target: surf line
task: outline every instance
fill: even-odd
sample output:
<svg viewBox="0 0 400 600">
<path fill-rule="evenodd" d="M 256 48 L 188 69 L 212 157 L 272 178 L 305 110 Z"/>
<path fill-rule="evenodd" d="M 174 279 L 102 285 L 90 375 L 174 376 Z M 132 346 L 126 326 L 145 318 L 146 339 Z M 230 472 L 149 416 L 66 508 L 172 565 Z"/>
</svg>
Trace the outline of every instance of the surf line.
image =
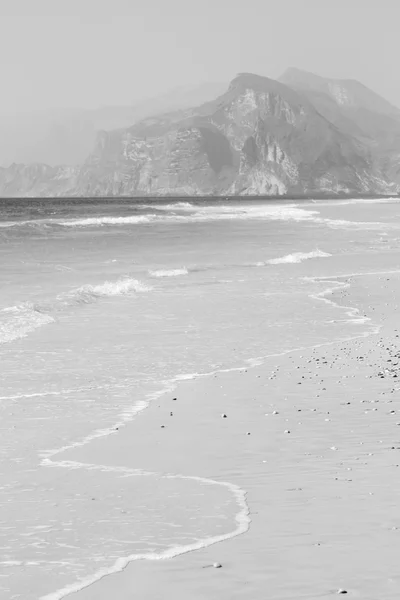
<svg viewBox="0 0 400 600">
<path fill-rule="evenodd" d="M 173 548 L 160 553 L 133 554 L 117 559 L 112 566 L 99 570 L 91 576 L 66 586 L 54 592 L 41 596 L 40 600 L 61 600 L 67 596 L 78 592 L 85 588 L 90 586 L 107 576 L 123 571 L 131 562 L 138 560 L 164 560 L 207 547 L 214 544 L 222 542 L 247 532 L 251 522 L 249 508 L 246 499 L 246 492 L 237 485 L 230 483 L 197 476 L 189 476 L 177 474 L 164 474 L 123 467 L 84 463 L 73 461 L 55 461 L 48 458 L 43 458 L 40 465 L 55 468 L 80 469 L 93 470 L 123 474 L 129 476 L 157 476 L 163 479 L 179 479 L 192 480 L 207 485 L 219 486 L 228 488 L 235 498 L 239 509 L 235 516 L 236 527 L 234 531 L 224 534 L 205 538 L 192 544 L 178 545 Z"/>
<path fill-rule="evenodd" d="M 172 550 L 157 553 L 135 554 L 119 558 L 111 567 L 100 570 L 88 578 L 76 582 L 56 591 L 41 597 L 40 600 L 61 600 L 68 596 L 94 584 L 105 577 L 124 570 L 132 562 L 138 560 L 165 560 L 222 542 L 247 532 L 251 524 L 250 511 L 246 498 L 246 491 L 233 483 L 216 481 L 211 479 L 195 476 L 189 476 L 177 474 L 163 474 L 122 467 L 97 464 L 83 463 L 72 461 L 52 460 L 53 457 L 67 450 L 88 444 L 94 439 L 115 433 L 116 429 L 132 421 L 137 414 L 149 406 L 151 401 L 175 389 L 179 382 L 200 377 L 208 377 L 216 374 L 238 371 L 259 366 L 270 358 L 281 357 L 295 352 L 315 349 L 367 337 L 379 333 L 381 326 L 377 325 L 371 330 L 358 335 L 313 345 L 294 348 L 278 353 L 274 353 L 257 358 L 247 359 L 245 366 L 225 369 L 217 369 L 211 372 L 179 375 L 174 378 L 163 383 L 168 385 L 163 389 L 151 395 L 148 401 L 139 403 L 120 415 L 120 421 L 112 427 L 95 431 L 90 435 L 79 441 L 63 447 L 41 453 L 41 466 L 59 468 L 96 470 L 106 472 L 122 473 L 133 476 L 156 476 L 164 478 L 189 479 L 209 485 L 225 486 L 232 492 L 240 509 L 235 517 L 236 525 L 235 530 L 229 533 L 204 539 L 190 545 L 177 546 Z M 326 302 L 340 309 L 345 310 L 350 322 L 356 321 L 362 323 L 372 320 L 368 317 L 359 316 L 360 310 L 355 307 L 344 306 L 324 297 L 334 292 L 338 288 L 349 288 L 352 283 L 337 281 L 339 279 L 361 276 L 367 276 L 391 274 L 399 274 L 400 270 L 364 273 L 355 273 L 314 277 L 304 277 L 303 280 L 317 282 L 317 281 L 333 283 L 335 287 L 330 287 L 316 294 L 309 294 L 310 298 Z"/>
</svg>

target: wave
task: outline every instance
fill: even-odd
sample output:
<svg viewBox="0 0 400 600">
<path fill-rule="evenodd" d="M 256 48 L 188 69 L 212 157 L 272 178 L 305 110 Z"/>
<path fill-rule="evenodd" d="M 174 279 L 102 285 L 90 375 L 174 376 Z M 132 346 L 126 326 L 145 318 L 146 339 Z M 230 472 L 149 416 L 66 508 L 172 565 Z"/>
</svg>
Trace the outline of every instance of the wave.
<svg viewBox="0 0 400 600">
<path fill-rule="evenodd" d="M 0 228 L 8 228 L 13 227 L 19 224 L 18 222 L 11 221 L 8 221 L 4 222 L 0 222 Z"/>
<path fill-rule="evenodd" d="M 175 202 L 177 203 L 165 204 L 155 204 L 147 205 L 149 204 L 140 205 L 140 208 L 148 209 L 165 210 L 194 210 L 198 207 L 188 202 Z"/>
<path fill-rule="evenodd" d="M 8 343 L 25 337 L 31 332 L 47 324 L 53 323 L 54 319 L 51 315 L 45 314 L 35 308 L 32 304 L 27 303 L 19 306 L 8 307 L 0 310 L 0 344 Z"/>
<path fill-rule="evenodd" d="M 0 344 L 8 343 L 26 336 L 31 332 L 42 326 L 56 322 L 52 315 L 74 305 L 91 304 L 102 298 L 121 296 L 150 291 L 152 288 L 135 279 L 126 277 L 113 282 L 107 281 L 98 285 L 85 285 L 55 297 L 53 300 L 38 302 L 29 301 L 0 310 Z"/>
<path fill-rule="evenodd" d="M 143 224 L 150 223 L 154 215 L 140 215 L 142 216 L 112 217 L 94 217 L 70 220 L 58 222 L 58 224 L 67 227 L 84 227 L 91 226 L 114 225 L 139 224 Z"/>
<path fill-rule="evenodd" d="M 161 269 L 148 271 L 150 276 L 159 278 L 164 277 L 174 277 L 186 275 L 192 273 L 239 268 L 248 268 L 261 267 L 269 265 L 282 264 L 289 264 L 300 263 L 306 260 L 317 258 L 331 257 L 332 255 L 326 252 L 317 249 L 308 253 L 298 252 L 265 261 L 260 261 L 253 263 L 230 263 L 222 265 L 200 265 L 187 268 L 181 268 L 166 270 Z"/>
<path fill-rule="evenodd" d="M 163 210 L 167 213 L 174 210 L 187 211 L 187 214 L 152 214 L 142 215 L 93 217 L 50 222 L 66 227 L 76 227 L 132 225 L 137 225 L 153 223 L 190 223 L 232 219 L 243 220 L 253 219 L 272 220 L 293 220 L 297 221 L 312 220 L 319 214 L 317 211 L 301 209 L 295 204 L 281 206 L 277 205 L 269 206 L 240 205 L 202 206 L 195 206 L 185 202 L 167 205 L 144 205 L 140 207 L 155 210 Z"/>
<path fill-rule="evenodd" d="M 323 205 L 315 203 L 309 204 L 306 209 L 294 203 L 290 204 L 239 204 L 235 203 L 219 205 L 194 205 L 187 202 L 179 202 L 165 205 L 140 205 L 140 209 L 148 209 L 150 213 L 141 215 L 84 217 L 61 220 L 54 218 L 31 221 L 5 222 L 0 225 L 4 230 L 24 226 L 35 229 L 39 233 L 46 234 L 50 227 L 75 228 L 113 226 L 137 226 L 157 223 L 170 224 L 211 222 L 229 220 L 254 220 L 307 222 L 319 224 L 334 229 L 351 229 L 374 230 L 399 229 L 400 225 L 396 223 L 374 222 L 363 222 L 324 218 L 315 207 Z M 347 203 L 359 204 L 361 200 L 348 200 Z M 390 198 L 382 200 L 386 202 L 395 200 Z"/>
<path fill-rule="evenodd" d="M 113 282 L 107 281 L 98 285 L 85 285 L 58 297 L 58 299 L 63 300 L 65 299 L 74 301 L 77 303 L 87 304 L 93 302 L 102 297 L 110 297 L 128 295 L 139 292 L 144 292 L 149 291 L 152 289 L 138 280 L 129 278 L 124 278 Z"/>
<path fill-rule="evenodd" d="M 174 277 L 178 276 L 187 275 L 189 271 L 185 268 L 179 268 L 181 269 L 159 270 L 149 271 L 149 275 L 152 277 L 158 277 L 156 278 L 165 277 Z"/>
<path fill-rule="evenodd" d="M 293 253 L 278 258 L 267 260 L 265 264 L 291 264 L 300 263 L 306 260 L 317 258 L 321 258 L 333 256 L 331 254 L 324 252 L 320 250 L 316 250 L 311 252 L 305 253 L 301 252 Z"/>
<path fill-rule="evenodd" d="M 320 207 L 329 206 L 338 206 L 364 204 L 386 204 L 399 203 L 400 199 L 397 197 L 388 197 L 382 198 L 361 198 L 345 199 L 337 200 L 339 199 L 323 200 L 318 200 L 312 201 L 312 206 L 322 206 Z"/>
<path fill-rule="evenodd" d="M 324 224 L 333 229 L 345 229 L 356 230 L 375 231 L 379 231 L 389 229 L 399 229 L 399 225 L 396 223 L 374 222 L 375 221 L 365 222 L 353 221 L 338 219 L 322 219 L 316 219 L 316 223 L 317 222 Z"/>
</svg>

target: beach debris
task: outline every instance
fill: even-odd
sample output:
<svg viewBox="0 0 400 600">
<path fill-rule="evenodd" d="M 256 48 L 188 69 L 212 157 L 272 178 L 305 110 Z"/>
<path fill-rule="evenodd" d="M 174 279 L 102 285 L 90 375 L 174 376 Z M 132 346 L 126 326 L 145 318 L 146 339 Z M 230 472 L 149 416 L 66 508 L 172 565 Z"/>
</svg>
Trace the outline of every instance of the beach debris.
<svg viewBox="0 0 400 600">
<path fill-rule="evenodd" d="M 212 568 L 222 568 L 222 564 L 218 562 L 214 562 L 212 566 L 214 567 Z"/>
<path fill-rule="evenodd" d="M 336 592 L 339 594 L 346 594 L 348 593 L 347 590 L 341 588 Z"/>
<path fill-rule="evenodd" d="M 251 435 L 251 432 L 247 432 L 246 435 Z"/>
<path fill-rule="evenodd" d="M 173 416 L 173 412 L 170 412 L 170 416 L 172 417 Z"/>
<path fill-rule="evenodd" d="M 165 425 L 161 425 L 161 428 L 165 428 Z"/>
<path fill-rule="evenodd" d="M 177 398 L 176 397 L 171 400 L 176 401 L 177 401 Z"/>
<path fill-rule="evenodd" d="M 275 414 L 273 415 L 278 414 L 280 413 L 276 410 L 274 410 L 272 414 Z"/>
<path fill-rule="evenodd" d="M 290 434 L 291 433 L 290 430 L 285 430 L 284 433 L 286 434 Z"/>
<path fill-rule="evenodd" d="M 227 416 L 224 412 L 221 416 L 223 418 L 227 418 Z"/>
</svg>

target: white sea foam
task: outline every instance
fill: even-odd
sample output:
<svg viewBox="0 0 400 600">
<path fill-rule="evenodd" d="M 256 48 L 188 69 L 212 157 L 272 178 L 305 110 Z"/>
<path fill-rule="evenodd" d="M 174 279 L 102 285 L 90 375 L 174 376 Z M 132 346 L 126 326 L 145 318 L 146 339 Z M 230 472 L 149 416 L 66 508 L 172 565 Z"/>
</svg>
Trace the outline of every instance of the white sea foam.
<svg viewBox="0 0 400 600">
<path fill-rule="evenodd" d="M 44 314 L 38 311 L 30 304 L 26 303 L 18 306 L 7 307 L 0 311 L 0 344 L 7 343 L 25 337 L 31 332 L 47 324 L 54 322 L 54 318 L 48 314 Z"/>
<path fill-rule="evenodd" d="M 155 217 L 151 215 L 141 215 L 137 216 L 133 216 L 119 217 L 115 216 L 82 218 L 83 219 L 73 219 L 66 221 L 59 222 L 58 224 L 68 227 L 87 227 L 91 226 L 114 225 L 144 224 L 151 222 Z"/>
<path fill-rule="evenodd" d="M 166 223 L 179 223 L 208 222 L 226 220 L 255 220 L 278 221 L 312 222 L 336 229 L 350 229 L 379 230 L 399 228 L 399 225 L 395 223 L 350 221 L 341 219 L 331 219 L 321 217 L 319 211 L 314 210 L 316 204 L 312 204 L 313 210 L 301 208 L 295 204 L 275 204 L 271 205 L 231 204 L 212 206 L 208 205 L 204 206 L 199 205 L 195 206 L 188 203 L 179 203 L 168 205 L 149 205 L 148 208 L 165 210 L 166 215 L 153 215 L 155 214 L 118 217 L 109 216 L 105 217 L 77 219 L 59 222 L 58 224 L 70 227 L 77 227 L 111 225 L 137 225 L 161 222 Z M 187 214 L 167 214 L 177 208 Z"/>
<path fill-rule="evenodd" d="M 313 206 L 330 206 L 332 205 L 337 206 L 365 204 L 388 204 L 399 203 L 400 199 L 395 197 L 386 197 L 384 198 L 363 198 L 343 199 L 339 200 L 337 199 L 321 200 L 317 200 L 312 202 Z"/>
<path fill-rule="evenodd" d="M 151 287 L 144 284 L 138 280 L 130 278 L 124 278 L 113 282 L 107 281 L 98 285 L 85 285 L 57 298 L 61 299 L 59 300 L 68 299 L 74 300 L 78 303 L 90 303 L 101 297 L 112 297 L 116 296 L 129 295 L 134 293 L 151 291 Z"/>
<path fill-rule="evenodd" d="M 173 203 L 165 205 L 145 205 L 146 208 L 155 208 L 158 210 L 192 210 L 196 209 L 196 206 L 188 202 L 175 202 L 177 203 Z"/>
<path fill-rule="evenodd" d="M 173 277 L 187 275 L 189 271 L 185 268 L 179 268 L 181 269 L 159 270 L 149 271 L 149 275 L 153 277 L 159 278 L 168 277 Z"/>
<path fill-rule="evenodd" d="M 287 264 L 300 263 L 306 260 L 317 258 L 321 258 L 333 256 L 331 254 L 324 252 L 320 250 L 316 250 L 311 252 L 305 253 L 301 252 L 293 253 L 277 258 L 271 259 L 265 262 L 268 264 Z"/>
<path fill-rule="evenodd" d="M 76 304 L 90 304 L 102 298 L 130 295 L 149 291 L 153 289 L 136 279 L 126 277 L 113 282 L 107 281 L 98 285 L 85 285 L 64 294 L 60 294 L 54 299 L 47 302 L 33 302 L 29 301 L 17 305 L 4 308 L 0 311 L 0 344 L 8 343 L 26 336 L 41 326 L 55 322 L 52 313 L 57 313 L 69 306 Z"/>
<path fill-rule="evenodd" d="M 396 223 L 374 222 L 365 222 L 353 221 L 338 219 L 322 219 L 322 218 L 315 221 L 325 224 L 329 227 L 333 229 L 343 229 L 373 231 L 379 231 L 389 229 L 399 229 L 399 225 Z"/>
<path fill-rule="evenodd" d="M 5 222 L 0 222 L 0 228 L 8 228 L 13 227 L 19 224 L 18 223 L 18 222 L 7 221 Z"/>
<path fill-rule="evenodd" d="M 273 205 L 244 205 L 224 205 L 218 206 L 196 207 L 196 214 L 182 218 L 190 218 L 196 221 L 201 220 L 210 220 L 233 219 L 244 220 L 255 219 L 260 220 L 305 221 L 314 220 L 319 213 L 313 210 L 306 210 L 299 208 L 297 204 Z"/>
<path fill-rule="evenodd" d="M 234 531 L 224 534 L 210 537 L 185 545 L 178 545 L 159 553 L 153 552 L 131 555 L 117 559 L 111 567 L 101 569 L 92 575 L 56 591 L 40 597 L 40 600 L 60 600 L 89 586 L 107 576 L 124 570 L 129 563 L 138 560 L 164 560 L 173 558 L 179 555 L 201 549 L 213 544 L 221 542 L 246 532 L 250 523 L 249 511 L 246 500 L 246 494 L 240 487 L 233 484 L 195 476 L 172 475 L 161 476 L 167 479 L 179 479 L 192 480 L 203 484 L 228 488 L 235 498 L 239 508 L 238 512 L 235 517 L 236 527 Z M 123 473 L 127 475 L 158 475 L 154 473 L 120 467 L 110 467 L 103 465 L 81 463 L 69 461 L 62 461 L 52 465 L 72 469 L 84 469 Z"/>
<path fill-rule="evenodd" d="M 240 205 L 198 206 L 194 206 L 188 203 L 180 203 L 168 205 L 153 205 L 146 208 L 161 209 L 170 212 L 178 208 L 182 211 L 187 211 L 187 214 L 143 215 L 95 217 L 56 222 L 56 224 L 68 227 L 81 227 L 111 225 L 138 225 L 159 222 L 181 223 L 202 222 L 233 219 L 242 220 L 254 219 L 265 220 L 291 220 L 298 221 L 313 220 L 319 213 L 313 210 L 306 210 L 299 208 L 296 204 L 284 205 L 265 205 L 259 206 L 244 204 Z"/>
</svg>

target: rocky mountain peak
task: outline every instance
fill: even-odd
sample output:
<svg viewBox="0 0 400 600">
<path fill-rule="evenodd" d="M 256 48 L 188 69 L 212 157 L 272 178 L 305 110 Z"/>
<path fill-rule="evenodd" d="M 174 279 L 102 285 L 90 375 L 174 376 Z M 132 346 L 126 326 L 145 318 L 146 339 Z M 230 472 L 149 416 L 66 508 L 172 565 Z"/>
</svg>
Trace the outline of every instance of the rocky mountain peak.
<svg viewBox="0 0 400 600">
<path fill-rule="evenodd" d="M 20 165 L 0 170 L 0 195 L 139 196 L 216 196 L 259 195 L 266 196 L 330 194 L 393 193 L 400 189 L 400 122 L 396 131 L 393 113 L 383 114 L 379 110 L 393 111 L 391 105 L 356 81 L 328 79 L 290 68 L 279 81 L 251 73 L 239 73 L 232 81 L 226 91 L 214 99 L 195 107 L 147 117 L 129 127 L 98 133 L 95 149 L 83 163 L 75 168 Z"/>
</svg>

